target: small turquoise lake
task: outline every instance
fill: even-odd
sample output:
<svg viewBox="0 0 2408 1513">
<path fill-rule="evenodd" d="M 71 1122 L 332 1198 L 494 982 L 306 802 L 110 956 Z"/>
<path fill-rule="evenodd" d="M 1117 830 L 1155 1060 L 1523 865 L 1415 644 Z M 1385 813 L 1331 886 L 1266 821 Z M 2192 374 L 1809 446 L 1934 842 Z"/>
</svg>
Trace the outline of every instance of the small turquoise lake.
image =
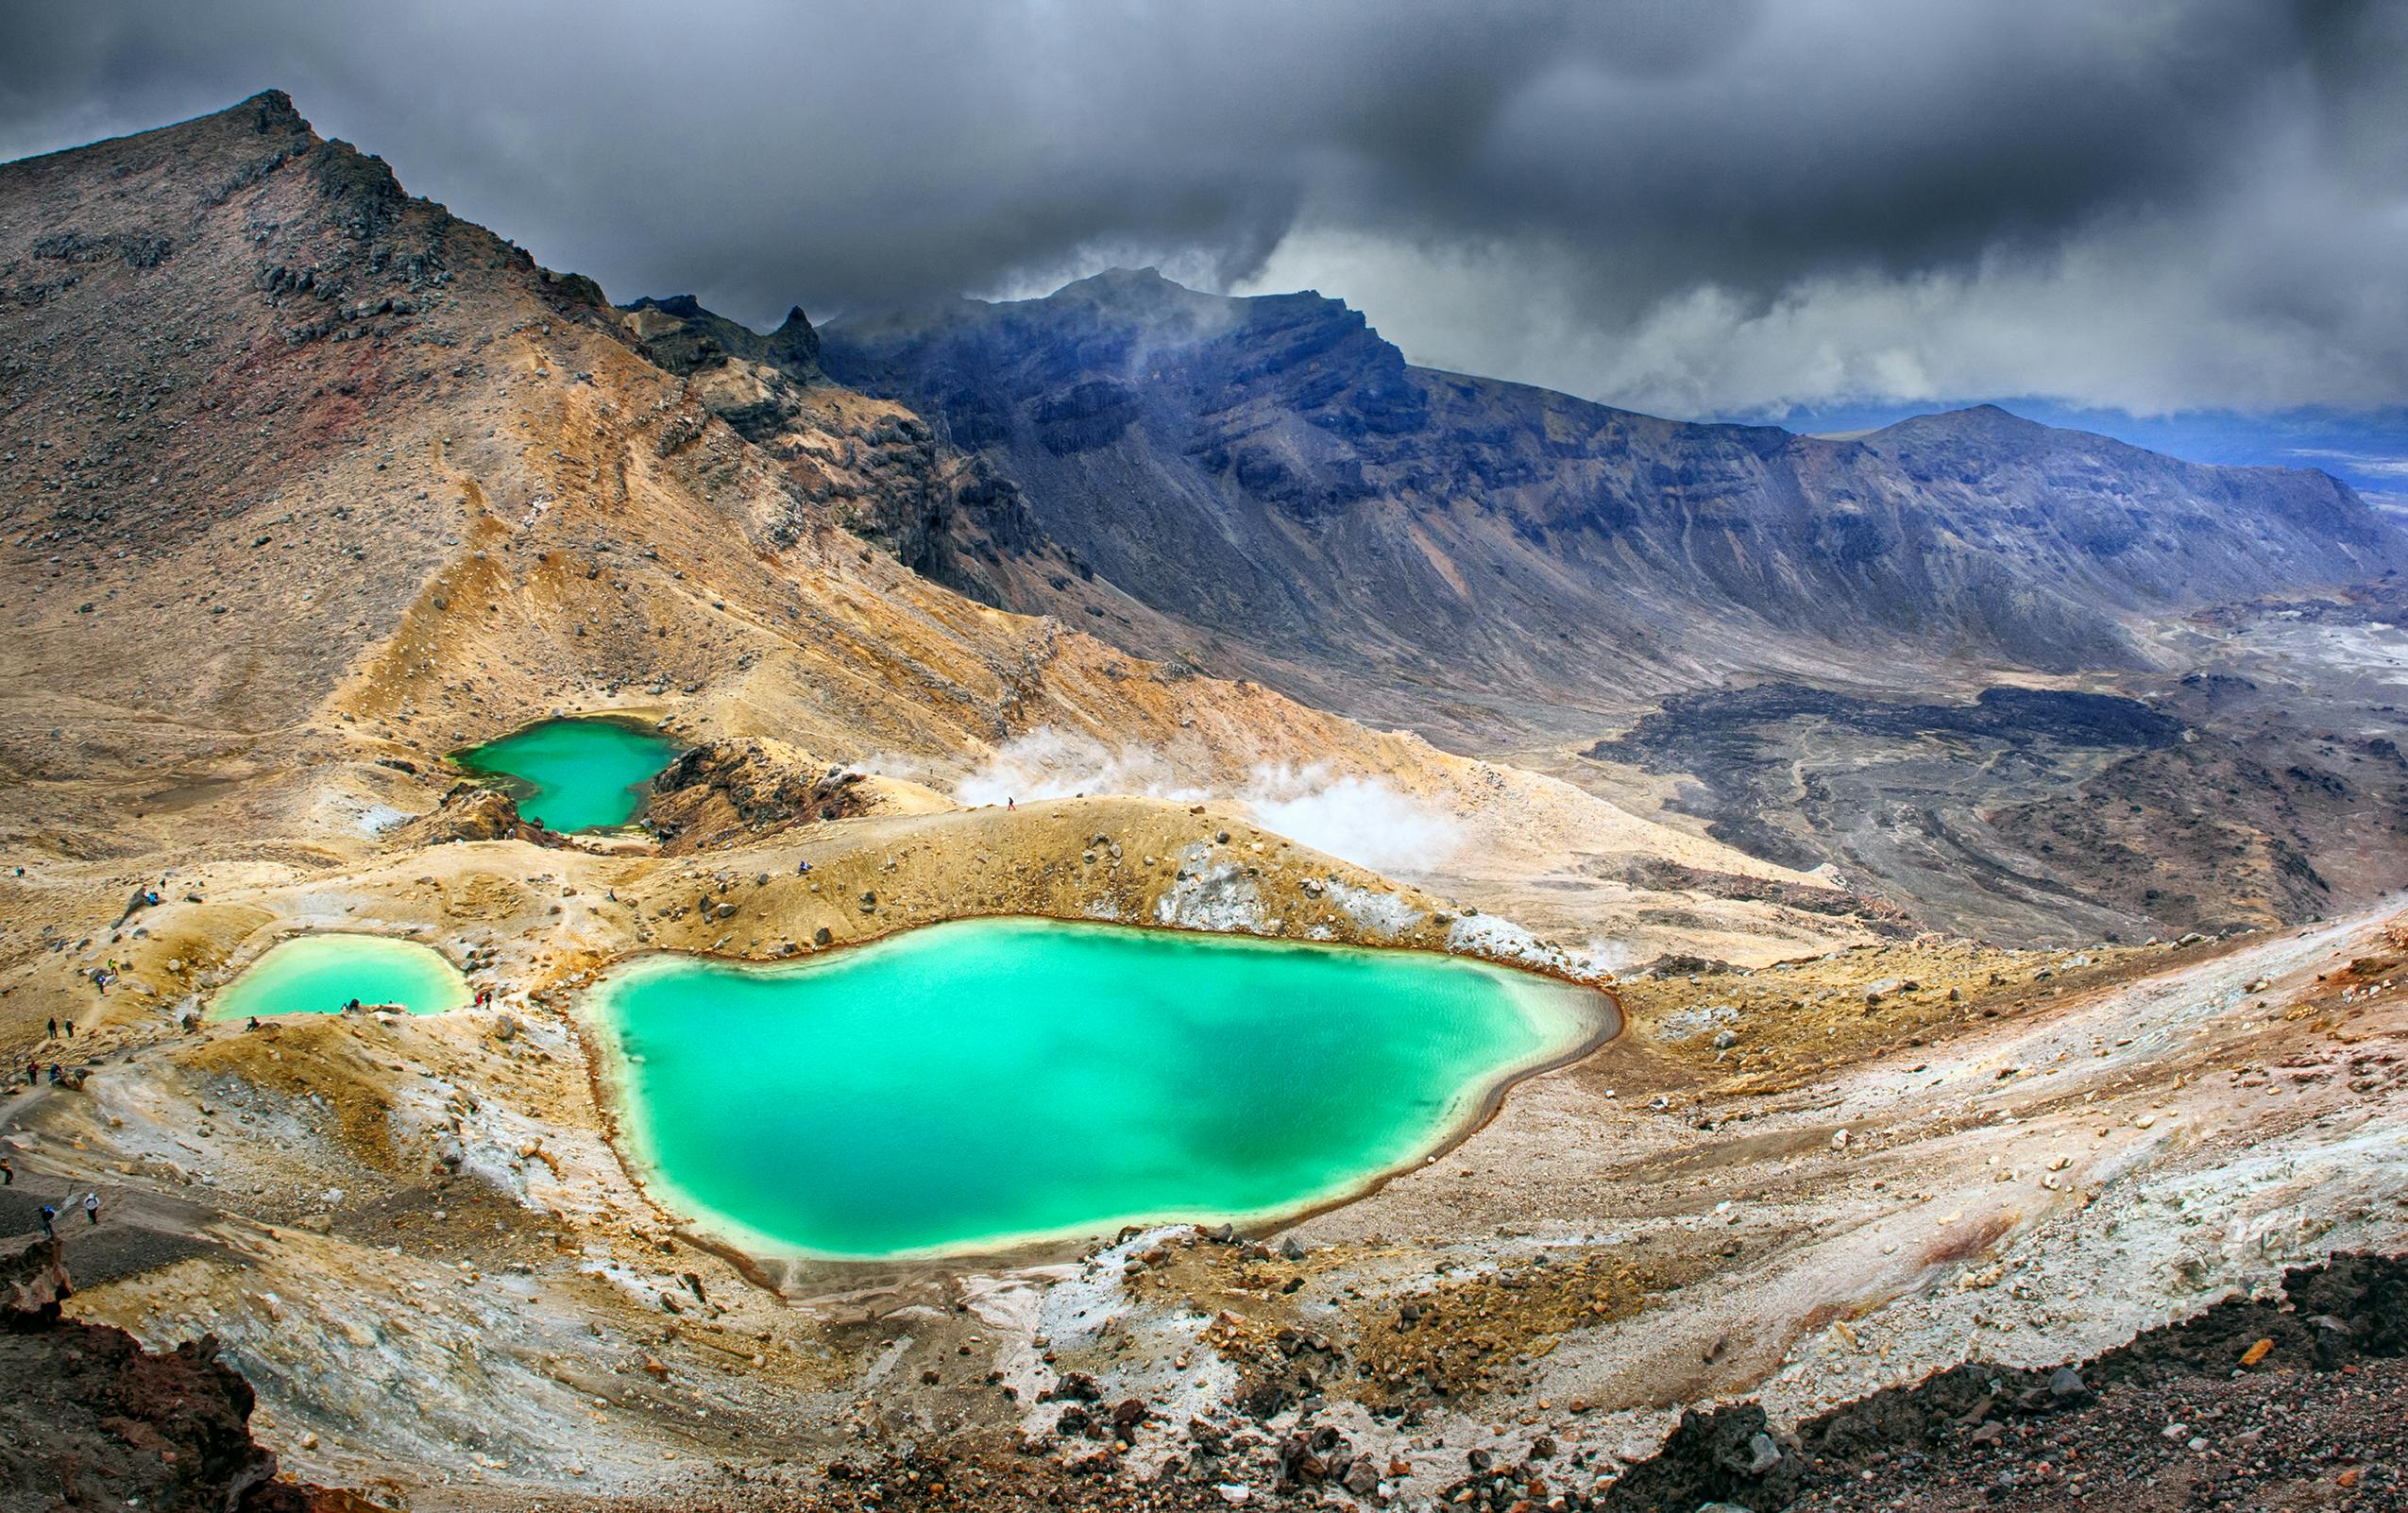
<svg viewBox="0 0 2408 1513">
<path fill-rule="evenodd" d="M 1613 1007 L 1600 993 L 1465 959 L 1007 918 L 939 925 L 805 961 L 760 965 L 663 953 L 623 963 L 596 987 L 587 1011 L 609 1057 L 621 1136 L 631 1163 L 662 1203 L 755 1253 L 864 1259 L 958 1253 L 1110 1232 L 1124 1223 L 1267 1219 L 1347 1198 L 1469 1130 L 1512 1079 L 1563 1060 L 1616 1026 Z"/>
<path fill-rule="evenodd" d="M 353 932 L 296 936 L 274 945 L 215 995 L 205 1016 L 212 1021 L 303 1012 L 338 1013 L 353 999 L 369 1008 L 399 1008 L 417 1014 L 441 1012 L 466 1005 L 473 995 L 463 975 L 441 954 L 421 943 Z"/>
<path fill-rule="evenodd" d="M 517 801 L 521 816 L 561 833 L 614 828 L 632 823 L 644 805 L 651 782 L 681 751 L 679 743 L 647 724 L 604 716 L 547 720 L 491 742 L 454 754 L 452 758 L 462 769 L 495 781 Z"/>
</svg>

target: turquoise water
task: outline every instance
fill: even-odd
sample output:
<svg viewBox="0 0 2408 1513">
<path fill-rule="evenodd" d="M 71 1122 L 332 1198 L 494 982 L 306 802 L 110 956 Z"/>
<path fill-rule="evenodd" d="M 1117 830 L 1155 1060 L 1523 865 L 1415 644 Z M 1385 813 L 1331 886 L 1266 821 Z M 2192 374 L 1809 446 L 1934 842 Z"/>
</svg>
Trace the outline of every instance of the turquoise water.
<svg viewBox="0 0 2408 1513">
<path fill-rule="evenodd" d="M 400 1006 L 416 1014 L 439 1012 L 466 1005 L 473 996 L 464 978 L 441 954 L 421 944 L 380 936 L 337 933 L 298 936 L 277 944 L 215 996 L 206 1017 L 216 1020 L 301 1012 L 338 1012 L 354 997 L 365 1006 Z"/>
<path fill-rule="evenodd" d="M 935 1253 L 1108 1232 L 1126 1222 L 1267 1218 L 1345 1197 L 1382 1173 L 1411 1164 L 1472 1120 L 1503 1079 L 1555 1060 L 1586 1042 L 1611 1009 L 1591 992 L 1461 959 L 1007 919 L 940 925 L 809 961 L 765 966 L 661 954 L 622 965 L 597 986 L 592 1017 L 611 1043 L 621 1127 L 633 1159 L 663 1201 L 737 1243 L 761 1251 L 860 1258 Z"/>
<path fill-rule="evenodd" d="M 620 826 L 632 821 L 643 806 L 650 782 L 680 752 L 678 743 L 649 727 L 613 718 L 574 718 L 545 721 L 490 743 L 455 754 L 453 760 L 472 774 L 500 778 L 524 817 L 563 833 Z"/>
</svg>

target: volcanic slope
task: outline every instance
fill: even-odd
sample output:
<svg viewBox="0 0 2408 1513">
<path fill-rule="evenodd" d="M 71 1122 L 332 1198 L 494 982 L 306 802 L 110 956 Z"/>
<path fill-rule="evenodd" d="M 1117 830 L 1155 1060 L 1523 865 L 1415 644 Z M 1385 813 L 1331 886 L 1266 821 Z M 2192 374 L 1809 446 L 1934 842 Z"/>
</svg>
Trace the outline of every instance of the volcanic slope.
<svg viewBox="0 0 2408 1513">
<path fill-rule="evenodd" d="M 1233 793 L 1263 771 L 1379 781 L 1447 816 L 1489 888 L 1612 857 L 1664 856 L 1704 868 L 1799 883 L 1796 874 L 1623 813 L 1556 780 L 1449 756 L 1410 736 L 1375 733 L 1262 688 L 1136 660 L 1088 636 L 963 599 L 844 528 L 907 517 L 917 484 L 857 468 L 826 499 L 711 412 L 708 388 L 659 367 L 590 280 L 544 271 L 523 250 L 403 191 L 382 161 L 316 136 L 280 93 L 179 126 L 0 167 L 0 582 L 1 847 L 38 867 L 25 886 L 125 888 L 194 854 L 303 870 L 359 859 L 443 796 L 442 754 L 553 709 L 626 708 L 674 721 L 690 740 L 771 736 L 833 763 L 877 759 L 945 790 L 1008 742 L 1043 735 L 1145 752 L 1181 791 Z M 1851 928 L 1744 902 L 1707 907 L 1747 933 L 1767 923 L 1792 945 Z M 4 924 L 19 948 L 73 909 L 50 894 L 15 900 Z M 1543 930 L 1599 930 L 1607 916 L 1586 906 L 1535 921 Z M 918 423 L 892 405 L 833 390 L 812 401 Z M 1446 887 L 1448 858 L 1404 869 Z"/>
<path fill-rule="evenodd" d="M 1042 530 L 1115 586 L 1184 629 L 1186 640 L 1037 574 L 1018 578 L 1007 604 L 1078 612 L 1156 655 L 1186 645 L 1329 708 L 1411 723 L 1492 750 L 1745 671 L 1829 678 L 1869 663 L 1926 669 L 1961 661 L 2058 672 L 2146 665 L 2126 620 L 2271 590 L 2356 581 L 2408 564 L 2408 540 L 2341 483 L 2317 471 L 2194 466 L 2087 434 L 2048 429 L 1989 407 L 1917 418 L 1851 440 L 1656 419 L 1521 385 L 1416 367 L 1345 304 L 1311 293 L 1229 299 L 1185 289 L 1150 271 L 1113 270 L 1032 301 L 971 302 L 828 327 L 818 360 L 838 381 L 912 405 L 947 440 L 1011 478 Z"/>
</svg>

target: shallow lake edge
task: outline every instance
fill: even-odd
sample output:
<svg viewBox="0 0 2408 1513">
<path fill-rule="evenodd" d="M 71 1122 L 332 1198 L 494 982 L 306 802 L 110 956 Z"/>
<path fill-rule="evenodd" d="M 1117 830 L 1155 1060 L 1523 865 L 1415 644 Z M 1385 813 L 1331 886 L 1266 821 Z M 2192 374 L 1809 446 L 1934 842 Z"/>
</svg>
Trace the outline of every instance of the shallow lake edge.
<svg viewBox="0 0 2408 1513">
<path fill-rule="evenodd" d="M 789 1246 L 741 1244 L 666 1198 L 677 1194 L 674 1184 L 648 1170 L 622 1118 L 630 1069 L 614 1028 L 601 1021 L 600 991 L 613 973 L 632 964 L 667 959 L 743 968 L 796 967 L 845 950 L 887 943 L 931 927 L 981 921 L 1014 921 L 1159 934 L 1235 944 L 1429 956 L 1519 974 L 1594 999 L 1584 1036 L 1556 1054 L 1517 1065 L 1487 1078 L 1478 1100 L 1436 1140 L 1405 1161 L 1370 1174 L 1337 1195 L 1247 1216 L 1242 1228 L 1259 1238 L 1369 1198 L 1394 1181 L 1452 1152 L 1493 1121 L 1510 1093 L 1524 1082 L 1580 1062 L 1619 1037 L 1627 1024 L 1620 997 L 1612 989 L 1530 963 L 1432 946 L 1312 941 L 1153 922 L 1127 922 L 1012 910 L 957 914 L 825 946 L 795 957 L 763 958 L 711 951 L 651 948 L 615 953 L 595 968 L 592 981 L 579 991 L 566 1015 L 583 1048 L 589 1092 L 606 1143 L 633 1187 L 676 1234 L 687 1242 L 722 1258 L 755 1285 L 783 1294 L 793 1278 L 813 1273 L 854 1278 L 880 1269 L 947 1272 L 1035 1265 L 1085 1252 L 1089 1239 L 1060 1234 L 871 1256 L 834 1255 Z M 1108 1230 L 1189 1222 L 1097 1219 L 1094 1224 Z"/>
</svg>

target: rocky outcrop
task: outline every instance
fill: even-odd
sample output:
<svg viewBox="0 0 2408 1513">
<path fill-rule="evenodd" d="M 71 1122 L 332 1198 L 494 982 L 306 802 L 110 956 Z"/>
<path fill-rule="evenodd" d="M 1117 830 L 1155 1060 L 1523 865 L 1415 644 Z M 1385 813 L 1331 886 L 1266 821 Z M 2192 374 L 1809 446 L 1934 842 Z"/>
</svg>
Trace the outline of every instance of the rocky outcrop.
<svg viewBox="0 0 2408 1513">
<path fill-rule="evenodd" d="M 11 1257 L 0 1261 L 0 1323 L 12 1330 L 47 1327 L 59 1319 L 62 1301 L 73 1294 L 73 1285 L 63 1266 L 63 1244 L 54 1238 L 36 1242 Z"/>
<path fill-rule="evenodd" d="M 713 740 L 688 750 L 657 775 L 641 823 L 657 836 L 667 851 L 683 855 L 796 825 L 849 818 L 872 812 L 948 807 L 924 790 L 826 761 L 803 749 L 769 738 L 731 738 Z"/>
<path fill-rule="evenodd" d="M 691 373 L 728 358 L 738 358 L 773 367 L 799 384 L 820 382 L 820 336 L 799 306 L 789 310 L 780 327 L 766 335 L 705 309 L 691 294 L 636 300 L 620 311 L 622 323 L 656 362 L 675 372 Z"/>
<path fill-rule="evenodd" d="M 2064 1446 L 2078 1446 L 2077 1463 L 2111 1467 L 2145 1488 L 2188 1447 L 2192 1454 L 2216 1440 L 2247 1452 L 2263 1436 L 2238 1428 L 2264 1402 L 2256 1378 L 2365 1377 L 2354 1404 L 2319 1401 L 2299 1414 L 2317 1428 L 2282 1436 L 2290 1465 L 2258 1468 L 2257 1492 L 2302 1477 L 2330 1487 L 2333 1457 L 2313 1437 L 2352 1417 L 2376 1422 L 2394 1416 L 2408 1383 L 2396 1372 L 2366 1373 L 2408 1352 L 2400 1307 L 2408 1299 L 2408 1262 L 2373 1255 L 2344 1254 L 2285 1273 L 2281 1299 L 2231 1299 L 2191 1319 L 2150 1330 L 2092 1360 L 2032 1368 L 1972 1362 L 1834 1407 L 1778 1435 L 1755 1402 L 1687 1411 L 1656 1455 L 1637 1462 L 1585 1504 L 1612 1513 L 1734 1504 L 1756 1509 L 1956 1506 L 1968 1487 L 2034 1506 L 2075 1505 L 2069 1474 Z M 2287 1404 L 2321 1395 L 2294 1387 L 2281 1394 Z M 2354 1472 L 2337 1484 L 2344 1492 L 2363 1478 Z"/>
<path fill-rule="evenodd" d="M 436 808 L 386 833 L 386 842 L 401 850 L 446 842 L 521 840 L 539 844 L 562 844 L 561 837 L 521 817 L 515 801 L 506 793 L 483 784 L 465 781 L 454 784 L 443 796 Z"/>
<path fill-rule="evenodd" d="M 1924 417 L 1850 440 L 1661 420 L 1534 388 L 1412 366 L 1354 311 L 1313 293 L 1225 299 L 1123 269 L 1015 304 L 966 302 L 825 331 L 820 362 L 835 379 L 915 408 L 939 434 L 1015 480 L 1040 526 L 1117 587 L 1278 687 L 1357 715 L 1405 712 L 1427 725 L 1573 723 L 1738 670 L 1823 667 L 1878 653 L 1908 660 L 1965 655 L 2051 670 L 2140 665 L 2148 656 L 2119 622 L 2125 612 L 2174 610 L 2303 583 L 2344 583 L 2408 566 L 2408 540 L 2336 480 L 2315 470 L 2204 468 L 1985 408 Z M 1031 576 L 1009 607 L 1060 613 L 1062 589 Z"/>
<path fill-rule="evenodd" d="M 0 1261 L 0 1504 L 9 1507 L 140 1508 L 178 1513 L 299 1513 L 342 1503 L 314 1501 L 312 1489 L 276 1483 L 277 1456 L 252 1440 L 247 1425 L 255 1399 L 249 1383 L 219 1359 L 216 1340 L 205 1337 L 162 1353 L 147 1351 L 122 1330 L 63 1319 L 59 1305 L 71 1292 L 59 1241 L 47 1239 Z"/>
</svg>

